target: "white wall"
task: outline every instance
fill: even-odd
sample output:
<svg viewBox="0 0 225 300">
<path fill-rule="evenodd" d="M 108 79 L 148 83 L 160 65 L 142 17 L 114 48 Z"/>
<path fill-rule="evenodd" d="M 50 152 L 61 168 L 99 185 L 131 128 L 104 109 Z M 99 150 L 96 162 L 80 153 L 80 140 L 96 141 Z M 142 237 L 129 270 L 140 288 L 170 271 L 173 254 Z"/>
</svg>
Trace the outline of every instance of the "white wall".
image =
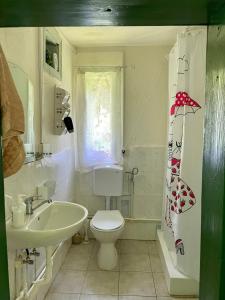
<svg viewBox="0 0 225 300">
<path fill-rule="evenodd" d="M 71 94 L 71 98 L 69 102 L 71 106 L 71 117 L 73 114 L 74 109 L 73 104 L 73 62 L 75 50 L 63 36 L 61 36 L 63 42 L 62 47 L 62 80 L 57 79 L 44 70 L 43 82 L 44 88 L 44 94 L 42 106 L 42 117 L 41 121 L 42 125 L 42 144 L 50 144 L 52 153 L 51 162 L 56 165 L 56 194 L 55 199 L 62 201 L 74 201 L 74 194 L 75 172 L 74 168 L 75 164 L 74 157 L 75 157 L 74 148 L 74 133 L 70 134 L 54 135 L 54 121 L 55 113 L 54 109 L 55 107 L 54 103 L 55 97 L 55 86 L 58 86 L 67 90 Z"/>
<path fill-rule="evenodd" d="M 168 91 L 168 65 L 167 56 L 171 47 L 167 46 L 144 47 L 115 47 L 93 48 L 77 48 L 76 64 L 79 65 L 83 62 L 86 53 L 88 59 L 91 53 L 96 53 L 118 51 L 122 51 L 124 55 L 124 62 L 125 66 L 124 73 L 125 78 L 124 87 L 124 147 L 126 150 L 124 161 L 125 169 L 130 170 L 134 167 L 139 167 L 139 173 L 135 180 L 133 204 L 133 212 L 132 216 L 138 218 L 154 218 L 161 219 L 165 151 L 166 139 L 167 113 Z M 82 203 L 88 207 L 90 214 L 94 214 L 97 209 L 104 209 L 104 198 L 93 196 L 92 187 L 91 173 L 80 175 L 79 192 L 77 188 L 76 201 Z M 78 60 L 82 56 L 82 61 Z"/>
<path fill-rule="evenodd" d="M 73 96 L 72 90 L 73 80 L 73 62 L 75 51 L 75 49 L 71 46 L 67 40 L 63 39 L 62 56 L 63 63 L 62 64 L 62 80 L 57 79 L 44 70 L 44 97 L 42 115 L 42 142 L 44 143 L 51 144 L 52 152 L 58 152 L 67 148 L 74 148 L 74 135 L 72 134 L 55 135 L 53 126 L 54 122 L 54 90 L 56 85 L 65 89 Z M 73 115 L 73 98 L 69 102 L 72 107 L 71 115 Z"/>
<path fill-rule="evenodd" d="M 63 38 L 62 55 L 62 81 L 60 82 L 44 73 L 44 94 L 42 116 L 41 115 L 41 106 L 39 86 L 38 45 L 39 45 L 38 32 L 37 28 L 6 28 L 0 30 L 0 42 L 7 59 L 8 60 L 20 66 L 28 75 L 34 86 L 35 120 L 35 126 L 36 144 L 40 143 L 41 131 L 42 129 L 43 142 L 51 144 L 53 153 L 51 157 L 43 159 L 41 161 L 24 165 L 19 172 L 5 180 L 5 193 L 15 197 L 20 193 L 30 195 L 35 195 L 36 186 L 49 179 L 53 179 L 57 181 L 56 192 L 53 198 L 56 200 L 67 201 L 74 201 L 74 192 L 72 183 L 74 171 L 73 135 L 69 135 L 57 136 L 53 134 L 54 106 L 54 87 L 56 84 L 68 89 L 72 94 L 72 71 L 73 49 L 67 41 Z M 9 268 L 11 297 L 13 300 L 14 294 L 15 280 L 14 273 L 14 264 L 15 252 L 9 249 Z M 29 266 L 28 271 L 29 282 L 35 279 L 34 266 Z M 6 215 L 8 219 L 11 215 L 10 209 L 11 204 L 6 198 Z M 43 262 L 42 257 L 37 263 L 37 269 Z M 43 254 L 43 249 L 38 250 Z"/>
<path fill-rule="evenodd" d="M 125 168 L 139 167 L 139 174 L 135 180 L 135 192 L 133 204 L 133 216 L 137 217 L 160 218 L 161 216 L 163 182 L 163 168 L 164 152 L 166 141 L 167 82 L 167 63 L 166 56 L 169 51 L 169 47 L 111 47 L 99 49 L 78 49 L 78 52 L 113 51 L 123 51 L 126 66 L 125 73 L 124 127 L 124 144 L 127 151 L 125 157 Z M 51 158 L 47 158 L 39 162 L 26 165 L 16 174 L 5 180 L 5 192 L 15 197 L 19 193 L 24 193 L 30 195 L 34 194 L 36 186 L 47 179 L 56 179 L 57 187 L 54 199 L 58 200 L 71 201 L 76 197 L 76 202 L 82 203 L 89 208 L 89 214 L 94 214 L 97 209 L 104 209 L 104 199 L 93 196 L 92 187 L 92 179 L 90 174 L 74 178 L 74 168 L 73 135 L 57 136 L 53 134 L 54 86 L 58 84 L 72 92 L 73 79 L 72 72 L 73 58 L 76 58 L 73 49 L 69 43 L 63 39 L 63 66 L 62 83 L 44 73 L 44 97 L 42 115 L 40 114 L 38 60 L 38 28 L 12 28 L 10 29 L 0 29 L 0 40 L 7 59 L 19 65 L 29 76 L 34 85 L 35 105 L 35 122 L 36 144 L 40 140 L 41 132 L 43 143 L 51 144 L 54 153 Z M 9 261 L 11 293 L 14 294 L 14 277 L 13 264 L 15 253 L 10 251 Z M 29 274 L 31 280 L 36 276 L 31 266 Z M 10 204 L 5 203 L 9 209 L 7 215 L 10 216 Z"/>
<path fill-rule="evenodd" d="M 136 176 L 134 186 L 133 211 L 133 216 L 137 218 L 161 218 L 162 201 L 165 151 L 166 139 L 167 113 L 167 108 L 168 94 L 167 90 L 168 80 L 168 63 L 166 57 L 169 51 L 170 47 L 129 47 L 125 49 L 125 65 L 134 65 L 134 70 L 128 68 L 125 74 L 125 104 L 124 119 L 125 117 L 124 131 L 125 149 L 129 149 L 125 159 L 125 163 L 128 169 L 135 167 L 139 167 L 139 174 Z"/>
</svg>

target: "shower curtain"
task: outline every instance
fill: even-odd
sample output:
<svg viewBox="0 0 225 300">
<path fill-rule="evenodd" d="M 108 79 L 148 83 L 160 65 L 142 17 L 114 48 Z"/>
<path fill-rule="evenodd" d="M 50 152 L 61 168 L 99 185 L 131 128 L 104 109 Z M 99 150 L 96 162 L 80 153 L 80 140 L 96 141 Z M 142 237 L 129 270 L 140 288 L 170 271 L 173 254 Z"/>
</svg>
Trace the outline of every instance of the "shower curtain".
<svg viewBox="0 0 225 300">
<path fill-rule="evenodd" d="M 201 219 L 201 185 L 202 163 L 203 141 L 203 126 L 205 95 L 205 73 L 206 51 L 206 29 L 194 30 L 184 32 L 178 35 L 176 44 L 171 51 L 169 58 L 169 84 L 168 139 L 168 155 L 165 190 L 164 221 L 164 236 L 174 264 L 178 270 L 194 279 L 199 280 L 200 258 L 200 241 Z"/>
</svg>

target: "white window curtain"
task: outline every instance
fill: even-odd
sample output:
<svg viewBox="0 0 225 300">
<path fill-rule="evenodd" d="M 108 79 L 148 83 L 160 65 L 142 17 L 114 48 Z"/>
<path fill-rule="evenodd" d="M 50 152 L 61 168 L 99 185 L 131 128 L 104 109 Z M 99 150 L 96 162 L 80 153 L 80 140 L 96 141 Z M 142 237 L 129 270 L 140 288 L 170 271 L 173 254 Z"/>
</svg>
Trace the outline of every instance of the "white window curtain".
<svg viewBox="0 0 225 300">
<path fill-rule="evenodd" d="M 120 67 L 104 68 L 97 67 L 93 68 L 80 68 L 77 74 L 76 99 L 76 106 L 77 138 L 78 157 L 77 162 L 77 169 L 85 171 L 90 169 L 97 165 L 104 164 L 110 164 L 121 163 L 122 135 L 122 72 Z"/>
</svg>

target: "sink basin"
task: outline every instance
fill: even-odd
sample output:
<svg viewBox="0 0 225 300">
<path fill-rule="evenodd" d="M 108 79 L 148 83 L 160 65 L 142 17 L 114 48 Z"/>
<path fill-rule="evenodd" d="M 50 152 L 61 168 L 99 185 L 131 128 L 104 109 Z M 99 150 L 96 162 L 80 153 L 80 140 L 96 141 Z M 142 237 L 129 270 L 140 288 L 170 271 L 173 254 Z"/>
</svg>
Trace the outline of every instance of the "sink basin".
<svg viewBox="0 0 225 300">
<path fill-rule="evenodd" d="M 42 206 L 30 216 L 26 216 L 26 224 L 24 227 L 17 229 L 11 225 L 11 221 L 7 224 L 6 228 L 7 232 L 7 238 L 9 247 L 18 249 L 38 247 L 44 247 L 58 244 L 58 243 L 71 237 L 81 228 L 83 223 L 88 216 L 88 212 L 86 208 L 80 205 L 74 203 L 66 202 L 61 202 L 55 201 L 50 204 L 45 204 Z"/>
</svg>

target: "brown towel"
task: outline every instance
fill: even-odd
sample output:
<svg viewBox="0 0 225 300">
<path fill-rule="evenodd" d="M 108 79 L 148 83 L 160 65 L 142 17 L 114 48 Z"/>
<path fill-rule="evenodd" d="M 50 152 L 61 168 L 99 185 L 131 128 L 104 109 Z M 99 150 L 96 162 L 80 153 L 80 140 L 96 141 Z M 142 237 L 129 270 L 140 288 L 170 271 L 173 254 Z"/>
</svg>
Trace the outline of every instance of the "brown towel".
<svg viewBox="0 0 225 300">
<path fill-rule="evenodd" d="M 0 102 L 2 127 L 3 149 L 3 165 L 4 177 L 7 177 L 17 172 L 22 166 L 24 162 L 25 158 L 25 153 L 23 143 L 19 135 L 24 134 L 24 114 L 23 107 L 22 103 L 18 94 L 14 83 L 5 57 L 0 45 Z"/>
</svg>

